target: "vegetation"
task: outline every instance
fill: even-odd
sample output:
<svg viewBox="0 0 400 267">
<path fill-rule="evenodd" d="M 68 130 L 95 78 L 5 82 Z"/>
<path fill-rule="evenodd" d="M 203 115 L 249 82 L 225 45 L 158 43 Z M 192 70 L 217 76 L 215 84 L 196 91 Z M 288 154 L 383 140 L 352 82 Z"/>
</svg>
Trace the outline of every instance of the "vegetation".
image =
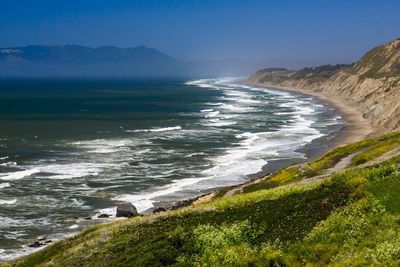
<svg viewBox="0 0 400 267">
<path fill-rule="evenodd" d="M 293 76 L 294 79 L 299 80 L 306 79 L 311 82 L 323 82 L 327 80 L 339 71 L 345 70 L 343 71 L 350 70 L 353 66 L 355 64 L 338 64 L 336 65 L 324 65 L 317 67 L 307 67 L 301 70 L 296 72 Z"/>
<path fill-rule="evenodd" d="M 282 68 L 269 68 L 258 71 L 256 75 L 263 75 L 259 80 L 259 82 L 266 82 L 276 84 L 283 82 L 289 79 L 300 80 L 307 79 L 310 83 L 319 82 L 323 82 L 327 80 L 339 71 L 350 71 L 354 64 L 338 64 L 336 65 L 325 65 L 317 67 L 305 68 L 301 70 L 297 71 L 289 70 Z"/>
<path fill-rule="evenodd" d="M 316 266 L 324 265 L 343 266 L 362 266 L 366 265 L 385 266 L 398 266 L 400 262 L 400 157 L 395 157 L 388 160 L 371 165 L 349 168 L 344 171 L 327 176 L 312 172 L 302 165 L 293 166 L 280 171 L 254 186 L 243 189 L 244 193 L 228 197 L 217 198 L 211 201 L 173 211 L 139 217 L 93 227 L 72 238 L 54 244 L 36 253 L 4 265 L 19 266 L 197 266 Z M 359 152 L 351 164 L 356 165 L 361 161 L 370 163 L 389 150 L 399 147 L 399 131 L 391 134 L 364 141 L 335 149 L 310 164 L 314 170 L 322 172 L 348 155 Z M 288 186 L 277 186 L 302 180 L 306 181 Z M 312 176 L 321 178 L 308 180 L 304 179 Z"/>
<path fill-rule="evenodd" d="M 400 132 L 394 132 L 394 133 L 367 140 L 362 141 L 352 144 L 346 146 L 338 147 L 312 162 L 308 164 L 292 166 L 285 168 L 255 183 L 243 186 L 242 191 L 245 193 L 252 192 L 263 189 L 267 189 L 288 184 L 309 178 L 324 174 L 328 170 L 333 167 L 342 159 L 352 154 L 357 153 L 352 160 L 352 165 L 359 165 L 370 161 L 394 149 L 400 145 Z M 223 194 L 216 193 L 215 198 L 223 196 L 230 189 L 222 189 Z"/>
<path fill-rule="evenodd" d="M 292 166 L 294 167 L 288 167 L 283 169 L 272 175 L 266 179 L 262 180 L 257 183 L 253 183 L 246 186 L 244 186 L 242 191 L 246 193 L 252 192 L 263 189 L 267 189 L 290 183 L 301 180 L 304 176 L 301 168 L 297 166 Z"/>
<path fill-rule="evenodd" d="M 379 142 L 366 149 L 354 157 L 352 160 L 353 165 L 359 165 L 368 162 L 373 159 L 377 158 L 382 155 L 394 149 L 399 146 L 400 142 L 400 136 L 395 135 L 393 137 L 381 142 Z"/>
<path fill-rule="evenodd" d="M 398 40 L 391 43 L 394 46 L 391 50 L 387 45 L 383 45 L 376 47 L 364 55 L 357 63 L 354 68 L 353 72 L 363 72 L 361 78 L 375 78 L 396 77 L 400 74 L 397 63 L 390 60 L 395 57 L 396 53 L 398 53 L 400 47 L 400 43 Z"/>
<path fill-rule="evenodd" d="M 272 72 L 282 72 L 280 71 L 284 72 L 289 70 L 285 68 L 266 68 L 261 70 L 260 70 L 255 73 L 259 73 Z"/>
<path fill-rule="evenodd" d="M 322 156 L 313 162 L 308 165 L 315 171 L 320 173 L 327 169 L 334 167 L 340 160 L 354 153 L 359 152 L 368 148 L 372 146 L 377 145 L 387 140 L 399 140 L 400 136 L 400 131 L 370 139 L 362 141 L 352 144 L 335 148 L 326 154 Z"/>
</svg>

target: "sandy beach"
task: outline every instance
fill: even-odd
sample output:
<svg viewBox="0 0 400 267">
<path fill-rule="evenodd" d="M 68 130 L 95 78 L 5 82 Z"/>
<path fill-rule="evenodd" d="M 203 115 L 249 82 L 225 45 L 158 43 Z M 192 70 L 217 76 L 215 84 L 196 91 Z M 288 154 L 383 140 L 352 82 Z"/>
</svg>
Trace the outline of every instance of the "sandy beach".
<svg viewBox="0 0 400 267">
<path fill-rule="evenodd" d="M 376 127 L 373 127 L 369 121 L 363 117 L 362 113 L 356 106 L 352 105 L 345 100 L 337 96 L 331 95 L 324 92 L 318 92 L 310 90 L 295 88 L 284 87 L 254 83 L 244 82 L 247 84 L 254 86 L 299 93 L 311 96 L 334 107 L 343 116 L 346 123 L 345 127 L 333 141 L 329 147 L 334 147 L 348 144 L 363 140 L 368 137 L 372 137 L 380 134 L 384 131 Z M 281 162 L 272 162 L 264 166 L 262 171 L 252 175 L 250 175 L 251 179 L 245 183 L 232 186 L 228 193 L 236 190 L 246 184 L 254 183 L 261 179 L 265 179 L 265 177 L 279 169 L 284 168 L 291 163 L 287 161 Z M 192 200 L 192 205 L 196 205 L 205 202 L 210 201 L 219 190 L 199 197 Z M 326 149 L 318 149 L 314 148 L 318 156 L 327 152 Z"/>
<path fill-rule="evenodd" d="M 359 141 L 367 137 L 376 135 L 381 134 L 384 130 L 372 126 L 368 120 L 364 118 L 362 112 L 355 106 L 349 103 L 345 100 L 335 95 L 327 94 L 328 93 L 296 88 L 282 87 L 273 85 L 269 85 L 256 83 L 249 83 L 253 86 L 263 87 L 287 91 L 295 92 L 307 95 L 309 95 L 329 104 L 334 107 L 343 115 L 346 122 L 345 129 L 341 132 L 339 137 L 335 145 L 343 145 Z"/>
</svg>

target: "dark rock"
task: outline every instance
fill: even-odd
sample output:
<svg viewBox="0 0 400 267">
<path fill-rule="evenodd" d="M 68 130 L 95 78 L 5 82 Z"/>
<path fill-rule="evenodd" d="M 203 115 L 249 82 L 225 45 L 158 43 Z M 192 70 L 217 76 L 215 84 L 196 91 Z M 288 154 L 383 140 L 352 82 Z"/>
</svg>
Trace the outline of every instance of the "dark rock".
<svg viewBox="0 0 400 267">
<path fill-rule="evenodd" d="M 117 205 L 116 217 L 126 217 L 128 218 L 133 216 L 137 216 L 138 214 L 136 207 L 132 204 L 128 202 L 122 202 Z"/>
<path fill-rule="evenodd" d="M 43 246 L 44 244 L 38 241 L 35 241 L 35 242 L 27 246 L 31 247 L 36 248 Z"/>
<path fill-rule="evenodd" d="M 47 240 L 43 243 L 46 244 L 53 242 L 52 240 Z"/>
<path fill-rule="evenodd" d="M 45 236 L 40 236 L 36 239 L 39 241 L 43 241 L 47 239 L 47 237 Z"/>
<path fill-rule="evenodd" d="M 101 214 L 97 217 L 100 218 L 108 218 L 111 216 L 108 214 Z"/>
<path fill-rule="evenodd" d="M 166 209 L 162 207 L 159 207 L 155 209 L 154 208 L 153 213 L 158 213 L 166 211 Z"/>
<path fill-rule="evenodd" d="M 199 198 L 192 198 L 194 199 L 189 199 L 180 201 L 176 203 L 172 206 L 171 207 L 172 210 L 181 209 L 179 208 L 190 206 L 194 201 L 198 199 Z"/>
<path fill-rule="evenodd" d="M 93 218 L 89 217 L 86 217 L 83 219 L 87 220 L 91 220 Z"/>
</svg>

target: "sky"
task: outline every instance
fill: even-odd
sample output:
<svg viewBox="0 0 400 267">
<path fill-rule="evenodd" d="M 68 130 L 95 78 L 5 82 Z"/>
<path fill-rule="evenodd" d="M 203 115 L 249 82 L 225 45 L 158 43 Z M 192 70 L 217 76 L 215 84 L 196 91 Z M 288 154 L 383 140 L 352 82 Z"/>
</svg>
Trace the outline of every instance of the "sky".
<svg viewBox="0 0 400 267">
<path fill-rule="evenodd" d="M 190 60 L 248 59 L 258 61 L 269 59 L 307 60 L 325 63 L 352 63 L 372 47 L 400 37 L 400 1 L 396 0 L 228 0 L 88 0 L 0 0 L 0 47 L 22 46 L 35 44 L 44 45 L 53 45 L 76 44 L 94 47 L 104 45 L 111 45 L 121 47 L 133 47 L 141 45 L 155 48 L 177 59 Z"/>
</svg>

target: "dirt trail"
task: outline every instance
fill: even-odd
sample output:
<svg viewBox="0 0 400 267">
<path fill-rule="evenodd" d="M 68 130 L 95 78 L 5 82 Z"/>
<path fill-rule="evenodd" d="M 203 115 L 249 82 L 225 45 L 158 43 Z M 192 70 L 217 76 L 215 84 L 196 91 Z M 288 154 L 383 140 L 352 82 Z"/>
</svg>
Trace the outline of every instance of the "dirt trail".
<svg viewBox="0 0 400 267">
<path fill-rule="evenodd" d="M 292 183 L 287 185 L 280 186 L 281 188 L 284 187 L 289 187 L 311 183 L 318 180 L 321 180 L 330 176 L 335 173 L 345 169 L 347 167 L 351 164 L 353 158 L 357 155 L 363 151 L 359 151 L 341 159 L 337 164 L 331 168 L 327 169 L 324 174 L 323 174 L 309 178 L 303 179 L 297 182 Z"/>
<path fill-rule="evenodd" d="M 365 150 L 362 150 L 343 158 L 336 164 L 331 168 L 327 169 L 323 174 L 308 178 L 295 182 L 286 185 L 278 186 L 281 188 L 286 188 L 298 185 L 308 184 L 318 180 L 321 180 L 330 176 L 335 173 L 343 170 L 350 166 L 353 158 Z M 355 167 L 355 168 L 364 167 L 385 161 L 396 156 L 400 156 L 400 147 L 399 147 L 387 152 L 380 156 L 364 164 Z M 251 184 L 259 183 L 268 178 L 271 174 L 267 176 L 257 180 L 234 187 L 227 191 L 222 197 L 229 197 L 239 193 L 243 193 L 243 188 Z M 209 201 L 215 196 L 215 192 L 200 199 L 196 203 L 196 204 Z M 301 163 L 293 166 L 299 167 L 304 170 L 307 168 L 310 168 L 308 163 Z"/>
<path fill-rule="evenodd" d="M 400 154 L 400 147 L 397 147 L 393 149 L 374 159 L 368 162 L 358 166 L 361 167 L 367 166 L 373 164 L 379 163 L 390 159 L 396 156 L 399 156 Z"/>
<path fill-rule="evenodd" d="M 343 170 L 350 166 L 351 162 L 352 164 L 352 159 L 357 155 L 363 152 L 365 150 L 361 150 L 346 157 L 342 159 L 333 167 L 327 170 L 324 174 L 316 176 L 286 185 L 280 187 L 288 187 L 292 186 L 305 184 L 309 183 L 326 178 L 335 173 Z M 385 153 L 377 158 L 361 165 L 356 166 L 353 168 L 360 168 L 368 166 L 388 160 L 393 157 L 398 156 L 400 155 L 400 147 L 399 147 Z"/>
<path fill-rule="evenodd" d="M 319 180 L 331 175 L 332 174 L 342 170 L 349 166 L 351 163 L 353 158 L 357 155 L 363 151 L 359 151 L 341 159 L 335 166 L 331 168 L 326 170 L 324 174 L 305 179 L 286 185 L 280 186 L 281 187 L 287 187 L 291 186 L 304 184 Z M 237 187 L 233 188 L 225 193 L 223 197 L 229 197 L 234 195 L 238 193 L 242 193 L 244 187 L 250 184 L 253 184 L 258 183 L 267 178 L 268 176 L 261 179 L 253 181 L 254 182 L 244 184 Z M 294 166 L 298 166 L 303 169 L 308 168 L 310 168 L 308 164 L 309 163 L 302 163 Z"/>
</svg>

